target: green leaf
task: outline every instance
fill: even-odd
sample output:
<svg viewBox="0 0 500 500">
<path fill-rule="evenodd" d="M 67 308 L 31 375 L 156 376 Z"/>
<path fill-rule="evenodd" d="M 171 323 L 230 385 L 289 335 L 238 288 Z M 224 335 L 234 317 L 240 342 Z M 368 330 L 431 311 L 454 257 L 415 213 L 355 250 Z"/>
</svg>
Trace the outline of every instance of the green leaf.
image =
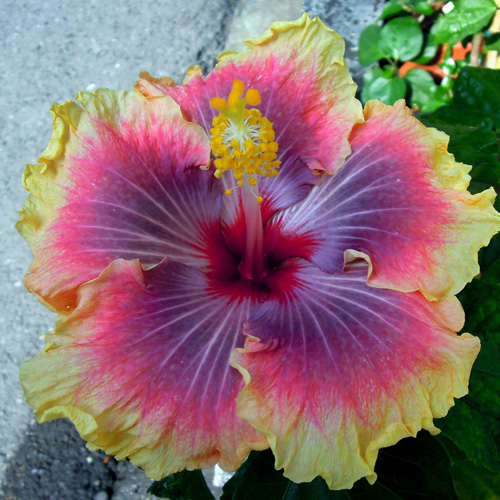
<svg viewBox="0 0 500 500">
<path fill-rule="evenodd" d="M 433 126 L 450 135 L 449 151 L 454 154 L 458 161 L 472 165 L 471 178 L 472 176 L 471 192 L 478 192 L 490 186 L 500 187 L 500 109 L 500 71 L 468 67 L 461 70 L 454 87 L 454 97 L 452 103 L 439 109 L 432 114 L 419 118 L 428 126 Z"/>
<path fill-rule="evenodd" d="M 500 186 L 500 163 L 498 159 L 500 154 L 500 146 L 497 134 L 492 129 L 490 120 L 486 120 L 475 127 L 457 125 L 451 133 L 452 137 L 450 141 L 451 146 L 450 149 L 459 161 L 474 166 L 470 174 L 474 182 L 486 185 L 485 187 L 493 186 L 496 187 Z M 481 185 L 478 190 L 482 190 Z"/>
<path fill-rule="evenodd" d="M 464 457 L 462 460 L 455 460 L 455 464 L 452 471 L 458 496 L 460 500 L 500 500 L 500 475 L 489 471 L 481 467 L 477 467 L 474 463 Z"/>
<path fill-rule="evenodd" d="M 174 474 L 153 483 L 148 489 L 148 493 L 161 498 L 167 498 L 171 500 L 214 500 L 214 497 L 210 491 L 200 470 L 189 471 L 185 470 Z"/>
<path fill-rule="evenodd" d="M 359 39 L 358 57 L 361 64 L 365 66 L 372 64 L 372 63 L 384 58 L 384 54 L 379 47 L 379 38 L 382 27 L 375 24 L 367 26 L 362 32 Z"/>
<path fill-rule="evenodd" d="M 442 499 L 453 500 L 457 498 L 455 492 L 450 470 L 451 466 L 448 454 L 439 441 L 425 431 L 419 433 L 417 438 L 410 438 L 404 439 L 392 447 L 380 450 L 376 466 L 378 477 L 376 484 L 371 486 L 365 481 L 359 481 L 349 493 L 349 498 L 353 500 L 418 500 L 423 498 L 430 499 Z"/>
<path fill-rule="evenodd" d="M 433 60 L 436 56 L 439 46 L 439 45 L 433 43 L 427 39 L 422 50 L 421 55 L 417 58 L 413 59 L 414 62 L 418 64 L 426 64 Z"/>
<path fill-rule="evenodd" d="M 466 455 L 447 438 L 441 434 L 437 437 L 449 454 L 453 462 L 453 466 L 451 471 L 457 494 L 460 500 L 500 500 L 500 475 L 489 471 L 481 467 L 476 466 Z"/>
<path fill-rule="evenodd" d="M 489 50 L 496 51 L 494 50 L 499 51 L 500 49 L 500 33 L 495 33 L 485 38 L 485 47 L 486 51 L 491 51 Z"/>
<path fill-rule="evenodd" d="M 472 459 L 476 464 L 494 472 L 500 472 L 500 256 L 497 252 L 496 258 L 487 268 L 482 270 L 480 277 L 473 280 L 459 296 L 466 313 L 466 322 L 464 330 L 478 336 L 481 340 L 481 350 L 472 370 L 469 395 L 455 402 L 456 406 L 450 410 L 449 416 L 436 422 L 446 436 L 450 439 Z"/>
<path fill-rule="evenodd" d="M 419 54 L 423 45 L 423 32 L 418 22 L 411 17 L 407 16 L 394 19 L 388 22 L 381 30 L 379 42 L 379 47 L 386 56 L 396 61 L 408 61 Z"/>
<path fill-rule="evenodd" d="M 419 68 L 414 68 L 405 75 L 406 80 L 409 82 L 411 90 L 411 95 L 410 102 L 412 106 L 418 106 L 422 112 L 432 111 L 435 107 L 439 107 L 439 105 L 436 101 L 436 97 L 437 87 L 431 75 L 423 69 Z M 441 105 L 445 104 L 444 101 Z"/>
<path fill-rule="evenodd" d="M 482 249 L 479 254 L 479 261 L 480 269 L 484 271 L 495 263 L 500 257 L 500 234 L 496 234 L 493 238 L 488 246 Z"/>
<path fill-rule="evenodd" d="M 436 41 L 439 43 L 448 43 L 453 45 L 467 36 L 475 34 L 487 25 L 495 12 L 497 7 L 494 0 L 454 0 L 455 7 L 448 14 L 440 16 L 436 22 Z"/>
<path fill-rule="evenodd" d="M 434 10 L 431 5 L 427 2 L 426 1 L 422 1 L 416 3 L 414 8 L 417 13 L 427 16 L 432 16 L 434 12 Z"/>
<path fill-rule="evenodd" d="M 392 104 L 398 100 L 405 97 L 406 91 L 406 83 L 404 79 L 400 77 L 387 77 L 380 68 L 373 68 L 364 74 L 364 83 L 362 93 L 362 100 L 365 102 L 371 99 L 378 99 L 387 104 Z"/>
<path fill-rule="evenodd" d="M 440 84 L 436 89 L 431 99 L 428 101 L 423 109 L 424 112 L 431 112 L 436 110 L 449 103 L 451 99 L 450 90 Z"/>
<path fill-rule="evenodd" d="M 456 402 L 456 406 L 450 410 L 449 416 L 437 422 L 444 435 L 454 442 L 477 465 L 497 473 L 500 471 L 499 464 L 499 453 L 498 453 L 500 433 L 500 427 L 498 421 L 499 415 L 491 416 L 480 408 L 474 408 L 474 396 L 469 395 Z M 471 385 L 475 381 L 471 379 Z"/>
<path fill-rule="evenodd" d="M 271 500 L 279 498 L 282 499 L 286 498 L 286 493 L 294 484 L 283 476 L 282 472 L 274 469 L 274 457 L 270 449 L 263 452 L 251 452 L 247 459 L 228 482 L 224 485 L 221 500 L 238 500 L 260 498 Z"/>
<path fill-rule="evenodd" d="M 400 13 L 405 11 L 404 6 L 408 3 L 401 0 L 390 0 L 385 3 L 381 14 L 379 19 L 386 19 L 394 16 Z"/>
<path fill-rule="evenodd" d="M 493 339 L 492 349 L 496 345 L 500 350 L 500 339 L 494 339 L 496 333 L 500 331 L 500 254 L 496 254 L 496 259 L 492 260 L 482 268 L 480 277 L 474 279 L 461 293 L 459 297 L 466 312 L 466 323 L 464 327 L 465 331 L 477 332 L 485 336 L 488 334 L 488 342 Z M 495 362 L 490 356 L 496 356 L 482 349 L 481 355 L 473 368 L 478 368 L 488 360 Z M 500 351 L 497 351 L 498 357 L 497 375 L 500 376 Z"/>
<path fill-rule="evenodd" d="M 397 73 L 398 72 L 397 68 L 388 64 L 389 65 L 384 65 L 382 68 L 383 71 L 382 76 L 387 79 L 393 78 Z"/>
<path fill-rule="evenodd" d="M 378 78 L 383 76 L 384 74 L 384 70 L 383 70 L 379 67 L 374 67 L 367 70 L 363 76 L 363 83 L 364 83 L 363 87 L 370 85 Z"/>
<path fill-rule="evenodd" d="M 451 466 L 447 452 L 438 440 L 423 431 L 416 439 L 405 439 L 393 447 L 380 450 L 376 468 L 378 479 L 373 486 L 363 479 L 357 482 L 351 490 L 330 491 L 323 479 L 317 478 L 310 483 L 295 484 L 283 476 L 282 472 L 274 470 L 274 458 L 270 450 L 262 452 L 252 452 L 247 460 L 223 488 L 222 500 L 252 500 L 260 498 L 268 500 L 367 500 L 418 500 L 422 498 L 452 500 L 456 498 L 450 471 Z"/>
<path fill-rule="evenodd" d="M 435 25 L 433 25 L 429 33 L 424 34 L 424 41 L 423 48 L 421 52 L 417 58 L 412 60 L 418 64 L 426 64 L 435 58 L 438 50 L 440 46 L 435 40 Z"/>
<path fill-rule="evenodd" d="M 385 4 L 379 19 L 387 19 L 402 13 L 410 14 L 410 13 L 414 12 L 428 16 L 433 15 L 434 10 L 428 2 L 424 0 L 388 0 Z"/>
<path fill-rule="evenodd" d="M 500 130 L 500 71 L 492 69 L 479 68 L 473 67 L 466 67 L 460 72 L 454 87 L 454 103 L 457 107 L 466 108 L 476 118 L 480 121 L 486 117 L 491 118 L 495 123 L 497 130 Z"/>
</svg>

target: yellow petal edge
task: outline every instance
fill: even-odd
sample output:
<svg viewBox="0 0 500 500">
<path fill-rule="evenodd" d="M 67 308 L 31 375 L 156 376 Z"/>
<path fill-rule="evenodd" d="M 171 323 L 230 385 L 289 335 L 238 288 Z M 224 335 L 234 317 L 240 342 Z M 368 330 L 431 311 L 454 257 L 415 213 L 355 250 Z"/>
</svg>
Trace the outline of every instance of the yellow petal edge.
<svg viewBox="0 0 500 500">
<path fill-rule="evenodd" d="M 355 413 L 346 413 L 333 402 L 330 408 L 322 408 L 311 421 L 290 407 L 290 415 L 278 415 L 272 397 L 279 397 L 280 392 L 263 396 L 253 384 L 250 368 L 245 367 L 245 354 L 259 349 L 259 338 L 249 336 L 245 347 L 234 350 L 230 363 L 243 375 L 245 386 L 237 399 L 238 415 L 265 435 L 274 454 L 276 469 L 284 469 L 284 476 L 297 483 L 310 482 L 320 475 L 332 490 L 350 489 L 356 481 L 364 477 L 372 484 L 376 481 L 375 466 L 379 450 L 393 445 L 407 437 L 415 437 L 422 428 L 434 435 L 441 431 L 433 425 L 433 418 L 443 418 L 454 404 L 454 398 L 460 398 L 468 393 L 468 385 L 471 369 L 481 347 L 478 337 L 465 333 L 455 338 L 459 354 L 450 359 L 454 369 L 445 376 L 434 377 L 432 371 L 421 373 L 419 377 L 404 388 L 403 402 L 385 399 L 381 402 L 385 409 L 383 425 L 375 429 L 363 423 Z M 451 316 L 451 323 L 460 323 L 463 316 L 459 302 L 455 297 L 447 297 L 438 302 L 442 316 Z M 336 433 L 327 436 L 324 430 L 329 426 L 341 429 Z M 318 429 L 315 422 L 321 422 L 323 429 Z"/>
<path fill-rule="evenodd" d="M 427 299 L 433 301 L 445 296 L 457 295 L 480 271 L 478 261 L 478 251 L 488 245 L 492 237 L 500 231 L 500 215 L 493 206 L 496 196 L 495 190 L 491 187 L 477 194 L 469 194 L 468 189 L 471 178 L 469 174 L 472 166 L 458 162 L 448 150 L 449 136 L 434 128 L 428 128 L 412 116 L 412 112 L 405 104 L 405 100 L 399 100 L 391 107 L 377 100 L 367 101 L 364 112 L 365 119 L 376 118 L 388 114 L 394 116 L 395 124 L 413 129 L 413 136 L 430 155 L 430 160 L 434 175 L 428 179 L 430 185 L 442 192 L 444 197 L 454 205 L 456 214 L 445 230 L 447 238 L 443 238 L 444 243 L 433 255 L 437 264 L 432 271 L 426 270 L 421 275 L 419 286 L 412 288 L 381 279 L 370 277 L 368 281 L 370 286 L 393 289 L 404 292 L 420 291 Z"/>
</svg>

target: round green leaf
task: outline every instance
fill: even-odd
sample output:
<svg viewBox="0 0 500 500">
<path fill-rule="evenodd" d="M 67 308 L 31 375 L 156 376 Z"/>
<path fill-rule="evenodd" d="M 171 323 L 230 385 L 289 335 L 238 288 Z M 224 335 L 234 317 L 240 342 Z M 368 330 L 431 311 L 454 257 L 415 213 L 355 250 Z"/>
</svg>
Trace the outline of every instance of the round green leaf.
<svg viewBox="0 0 500 500">
<path fill-rule="evenodd" d="M 426 64 L 431 61 L 435 57 L 440 46 L 435 39 L 435 24 L 431 29 L 429 33 L 424 35 L 424 42 L 422 51 L 418 58 L 412 60 L 418 64 Z"/>
<path fill-rule="evenodd" d="M 450 99 L 448 91 L 443 87 L 436 85 L 431 75 L 425 70 L 419 68 L 415 68 L 407 72 L 405 77 L 409 84 L 410 84 L 411 94 L 410 102 L 412 106 L 418 106 L 423 113 L 429 113 L 448 103 Z"/>
<path fill-rule="evenodd" d="M 362 32 L 359 39 L 358 57 L 362 66 L 367 66 L 385 57 L 379 46 L 379 39 L 381 30 L 381 26 L 374 24 L 367 26 Z"/>
<path fill-rule="evenodd" d="M 435 98 L 437 87 L 431 75 L 425 70 L 418 68 L 414 68 L 405 75 L 406 80 L 409 82 L 411 91 L 411 97 L 410 102 L 412 106 L 418 106 L 424 112 L 430 111 L 436 109 L 436 105 L 433 101 Z M 428 110 L 427 107 L 428 103 L 430 105 Z"/>
<path fill-rule="evenodd" d="M 433 15 L 434 11 L 432 7 L 429 3 L 425 1 L 420 1 L 422 2 L 417 2 L 414 8 L 417 13 L 427 16 L 429 16 Z"/>
<path fill-rule="evenodd" d="M 418 64 L 426 64 L 432 60 L 433 59 L 434 59 L 437 53 L 439 46 L 438 44 L 434 44 L 431 42 L 427 42 L 425 45 L 423 50 L 420 56 L 413 61 L 417 63 Z"/>
<path fill-rule="evenodd" d="M 385 3 L 381 14 L 380 19 L 386 19 L 393 16 L 398 14 L 404 11 L 404 2 L 401 0 L 390 0 Z"/>
<path fill-rule="evenodd" d="M 384 72 L 379 66 L 371 68 L 363 75 L 364 86 L 363 84 L 363 90 L 372 83 L 375 79 L 380 77 L 383 76 Z"/>
<path fill-rule="evenodd" d="M 364 84 L 362 92 L 362 100 L 365 102 L 372 99 L 378 99 L 383 102 L 391 105 L 398 100 L 405 97 L 406 91 L 406 83 L 404 79 L 400 77 L 395 77 L 387 78 L 383 76 L 383 71 L 379 68 L 373 68 L 373 70 L 366 73 L 364 77 Z"/>
<path fill-rule="evenodd" d="M 379 42 L 379 47 L 386 56 L 397 61 L 408 61 L 415 57 L 420 53 L 423 43 L 423 33 L 419 24 L 416 20 L 410 17 L 401 17 L 389 21 L 381 30 Z"/>
</svg>

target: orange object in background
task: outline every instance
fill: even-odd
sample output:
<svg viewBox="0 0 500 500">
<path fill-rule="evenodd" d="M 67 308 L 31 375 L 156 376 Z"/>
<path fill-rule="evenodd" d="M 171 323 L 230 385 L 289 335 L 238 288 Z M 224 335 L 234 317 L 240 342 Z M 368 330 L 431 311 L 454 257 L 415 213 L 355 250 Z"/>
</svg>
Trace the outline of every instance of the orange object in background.
<svg viewBox="0 0 500 500">
<path fill-rule="evenodd" d="M 414 68 L 420 68 L 426 70 L 433 76 L 441 79 L 447 76 L 454 78 L 458 75 L 446 75 L 442 68 L 438 65 L 443 62 L 446 51 L 447 44 L 444 44 L 439 47 L 437 54 L 429 64 L 420 64 L 410 61 L 403 64 L 399 70 L 400 76 L 405 76 L 407 72 Z M 459 42 L 453 46 L 452 57 L 455 60 L 465 60 L 466 56 L 472 49 L 472 44 L 469 42 L 465 48 L 463 46 L 461 42 Z"/>
</svg>

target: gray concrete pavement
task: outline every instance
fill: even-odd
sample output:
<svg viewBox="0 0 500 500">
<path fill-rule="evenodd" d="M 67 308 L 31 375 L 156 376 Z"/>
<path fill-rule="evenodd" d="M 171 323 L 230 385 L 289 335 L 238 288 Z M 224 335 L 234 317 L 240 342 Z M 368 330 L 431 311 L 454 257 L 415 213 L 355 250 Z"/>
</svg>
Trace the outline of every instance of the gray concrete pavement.
<svg viewBox="0 0 500 500">
<path fill-rule="evenodd" d="M 144 492 L 149 482 L 142 473 L 127 464 L 103 463 L 104 454 L 89 452 L 69 422 L 57 421 L 41 425 L 35 423 L 31 410 L 24 402 L 18 382 L 18 369 L 21 362 L 37 353 L 42 346 L 43 335 L 52 329 L 54 316 L 25 291 L 22 280 L 31 259 L 27 246 L 14 230 L 19 210 L 27 195 L 20 184 L 25 162 L 34 162 L 47 145 L 52 126 L 49 108 L 53 101 L 64 102 L 82 89 L 93 90 L 100 87 L 127 89 L 132 87 L 142 69 L 156 76 L 168 75 L 181 82 L 188 66 L 200 63 L 206 72 L 213 66 L 217 54 L 227 47 L 232 49 L 243 36 L 258 34 L 265 30 L 271 21 L 297 18 L 301 10 L 301 0 L 185 0 L 135 1 L 88 0 L 84 2 L 49 0 L 45 2 L 3 0 L 0 4 L 0 148 L 2 174 L 0 182 L 0 326 L 0 490 L 8 500 L 43 499 L 136 500 L 147 497 Z M 354 47 L 361 28 L 375 18 L 373 5 L 381 2 L 365 0 L 367 13 L 361 22 L 355 20 L 357 13 L 351 12 L 343 34 L 335 14 L 351 2 L 344 1 L 305 1 L 306 8 L 313 14 L 321 14 L 332 27 L 349 38 L 348 47 Z"/>
</svg>

